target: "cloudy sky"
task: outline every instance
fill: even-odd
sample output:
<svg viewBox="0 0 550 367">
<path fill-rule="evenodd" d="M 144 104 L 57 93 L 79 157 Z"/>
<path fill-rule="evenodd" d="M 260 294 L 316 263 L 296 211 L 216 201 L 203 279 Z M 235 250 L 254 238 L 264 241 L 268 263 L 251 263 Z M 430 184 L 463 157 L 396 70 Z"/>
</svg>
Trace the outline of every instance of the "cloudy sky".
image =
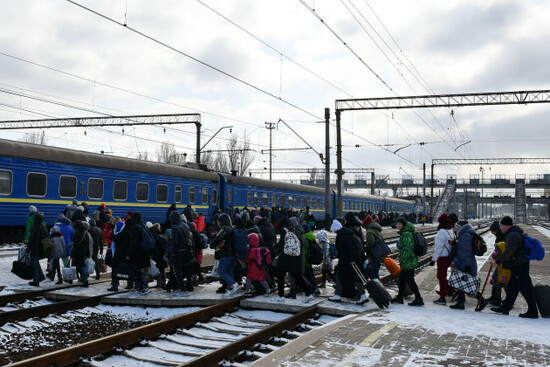
<svg viewBox="0 0 550 367">
<path fill-rule="evenodd" d="M 0 120 L 181 113 L 200 113 L 203 127 L 202 142 L 206 142 L 221 126 L 233 126 L 232 132 L 249 138 L 256 158 L 251 168 L 262 169 L 269 166 L 269 133 L 264 122 L 284 121 L 317 151 L 324 153 L 324 108 L 330 108 L 333 122 L 336 99 L 550 89 L 550 21 L 550 2 L 541 0 L 475 1 L 292 0 L 264 1 L 180 0 L 176 1 L 114 0 L 74 1 L 96 13 L 67 1 L 0 0 Z M 433 158 L 547 157 L 549 104 L 514 106 L 467 107 L 450 109 L 345 112 L 341 115 L 344 168 L 376 168 L 376 174 L 398 178 L 409 174 L 420 179 L 422 163 L 430 165 Z M 19 140 L 29 133 L 43 131 L 49 145 L 134 157 L 139 151 L 154 159 L 161 141 L 173 143 L 179 151 L 194 155 L 195 125 L 162 126 L 118 127 L 2 131 L 2 137 Z M 274 149 L 273 168 L 301 168 L 322 167 L 316 152 L 287 150 L 307 145 L 281 122 L 273 132 Z M 550 173 L 549 165 L 531 166 L 484 166 L 485 176 Z M 463 177 L 480 173 L 480 166 L 436 167 L 437 177 L 453 174 Z M 206 149 L 224 149 L 230 134 L 225 128 L 209 143 Z M 331 161 L 335 169 L 335 128 L 331 125 Z"/>
</svg>

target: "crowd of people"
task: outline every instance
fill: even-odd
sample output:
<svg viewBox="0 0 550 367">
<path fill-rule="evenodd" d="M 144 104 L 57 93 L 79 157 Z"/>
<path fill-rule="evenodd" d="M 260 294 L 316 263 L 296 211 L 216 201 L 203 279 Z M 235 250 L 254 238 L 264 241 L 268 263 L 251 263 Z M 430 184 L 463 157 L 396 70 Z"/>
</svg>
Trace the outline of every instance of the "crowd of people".
<svg viewBox="0 0 550 367">
<path fill-rule="evenodd" d="M 184 297 L 194 290 L 194 284 L 205 280 L 201 270 L 203 250 L 213 248 L 216 262 L 212 273 L 219 276 L 221 285 L 217 292 L 231 296 L 243 288 L 245 296 L 270 293 L 277 286 L 277 300 L 283 303 L 286 298 L 295 299 L 298 292 L 305 292 L 305 302 L 309 302 L 331 281 L 336 293 L 328 300 L 339 303 L 342 297 L 355 298 L 358 305 L 369 302 L 362 279 L 377 279 L 385 256 L 376 255 L 375 247 L 383 240 L 381 224 L 391 222 L 399 232 L 398 255 L 400 270 L 398 277 L 398 293 L 391 302 L 403 304 L 406 294 L 415 294 L 409 306 L 423 306 L 424 302 L 415 280 L 415 270 L 419 264 L 416 252 L 415 227 L 411 221 L 428 222 L 427 216 L 399 215 L 392 213 L 348 212 L 342 220 L 333 220 L 330 230 L 336 234 L 335 244 L 330 242 L 326 231 L 313 232 L 315 222 L 308 211 L 300 212 L 276 208 L 269 209 L 214 210 L 210 224 L 188 204 L 180 213 L 175 203 L 168 208 L 165 224 L 145 222 L 140 212 L 131 212 L 115 218 L 103 203 L 90 215 L 88 205 L 74 201 L 60 215 L 48 233 L 43 214 L 30 205 L 25 240 L 34 271 L 33 279 L 29 284 L 37 287 L 43 275 L 39 264 L 45 242 L 51 242 L 46 275 L 52 282 L 57 275 L 59 285 L 63 282 L 60 259 L 65 267 L 75 266 L 83 287 L 87 287 L 90 272 L 98 279 L 104 263 L 112 268 L 110 291 L 118 291 L 121 279 L 126 281 L 126 289 L 143 294 L 150 293 L 149 283 L 154 279 L 159 287 Z M 519 292 L 526 298 L 529 309 L 521 317 L 538 317 L 529 270 L 529 262 L 519 255 L 522 229 L 514 225 L 511 218 L 507 216 L 490 227 L 495 237 L 493 285 L 490 298 L 486 299 L 479 293 L 471 295 L 478 300 L 476 310 L 481 312 L 489 302 L 494 312 L 508 314 Z M 433 302 L 438 305 L 447 305 L 446 297 L 451 297 L 451 309 L 465 309 L 466 292 L 450 287 L 447 278 L 448 268 L 455 269 L 475 277 L 478 269 L 472 244 L 476 235 L 472 226 L 452 213 L 439 216 L 435 246 L 430 265 L 437 264 L 438 296 Z M 323 280 L 317 284 L 311 265 L 320 265 Z M 289 291 L 285 293 L 285 279 L 290 283 Z M 501 289 L 505 289 L 506 299 L 502 302 Z"/>
</svg>

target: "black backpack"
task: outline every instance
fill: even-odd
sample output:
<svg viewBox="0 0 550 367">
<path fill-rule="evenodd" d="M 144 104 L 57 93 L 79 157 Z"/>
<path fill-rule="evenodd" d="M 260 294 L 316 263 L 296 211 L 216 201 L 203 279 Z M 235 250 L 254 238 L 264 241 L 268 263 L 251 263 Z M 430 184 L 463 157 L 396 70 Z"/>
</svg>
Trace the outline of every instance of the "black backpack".
<svg viewBox="0 0 550 367">
<path fill-rule="evenodd" d="M 487 250 L 487 246 L 484 240 L 480 235 L 476 233 L 472 233 L 472 251 L 475 256 L 483 256 Z"/>
<path fill-rule="evenodd" d="M 423 256 L 427 254 L 427 249 L 428 247 L 427 242 L 425 238 L 421 233 L 417 232 L 413 232 L 414 248 L 414 254 L 417 256 Z"/>
<path fill-rule="evenodd" d="M 323 259 L 323 254 L 321 249 L 314 241 L 310 241 L 309 244 L 308 249 L 307 260 L 310 265 L 318 265 L 322 263 Z"/>
</svg>

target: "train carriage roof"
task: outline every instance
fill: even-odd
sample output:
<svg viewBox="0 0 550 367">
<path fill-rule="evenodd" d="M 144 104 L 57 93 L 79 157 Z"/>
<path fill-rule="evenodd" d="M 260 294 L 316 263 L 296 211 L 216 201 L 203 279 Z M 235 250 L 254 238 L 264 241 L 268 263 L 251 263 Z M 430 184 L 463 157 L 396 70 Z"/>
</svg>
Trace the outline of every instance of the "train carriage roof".
<svg viewBox="0 0 550 367">
<path fill-rule="evenodd" d="M 174 165 L 140 160 L 75 150 L 8 140 L 0 139 L 0 156 L 6 156 L 19 158 L 78 165 L 110 169 L 155 174 L 205 180 L 209 180 L 217 182 L 220 179 L 216 173 L 187 168 Z"/>
</svg>

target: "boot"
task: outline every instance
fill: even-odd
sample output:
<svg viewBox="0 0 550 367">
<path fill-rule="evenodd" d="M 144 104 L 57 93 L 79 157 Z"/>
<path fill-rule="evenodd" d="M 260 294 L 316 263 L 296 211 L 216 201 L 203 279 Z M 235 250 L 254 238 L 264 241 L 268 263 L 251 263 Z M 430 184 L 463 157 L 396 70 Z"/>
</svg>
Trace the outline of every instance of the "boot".
<svg viewBox="0 0 550 367">
<path fill-rule="evenodd" d="M 500 307 L 495 307 L 491 308 L 491 311 L 498 313 L 502 313 L 504 315 L 508 315 L 509 313 L 509 311 L 502 308 L 502 306 Z"/>
<path fill-rule="evenodd" d="M 495 306 L 500 307 L 502 302 L 501 295 L 501 287 L 493 287 L 492 291 L 492 295 L 490 299 L 488 300 L 490 304 Z"/>
<path fill-rule="evenodd" d="M 399 295 L 395 297 L 391 300 L 392 305 L 394 303 L 402 304 L 404 303 L 403 298 L 403 297 Z"/>
<path fill-rule="evenodd" d="M 408 303 L 409 306 L 423 306 L 424 304 L 423 300 L 421 299 L 423 298 L 415 298 L 413 301 Z"/>
<path fill-rule="evenodd" d="M 458 309 L 463 310 L 465 307 L 465 295 L 462 293 L 458 293 L 457 297 L 456 298 L 456 303 L 450 306 L 451 309 Z"/>
<path fill-rule="evenodd" d="M 479 299 L 479 306 L 476 307 L 475 312 L 480 312 L 485 308 L 488 303 L 488 301 L 482 297 L 481 298 L 481 294 L 478 299 Z"/>
</svg>

